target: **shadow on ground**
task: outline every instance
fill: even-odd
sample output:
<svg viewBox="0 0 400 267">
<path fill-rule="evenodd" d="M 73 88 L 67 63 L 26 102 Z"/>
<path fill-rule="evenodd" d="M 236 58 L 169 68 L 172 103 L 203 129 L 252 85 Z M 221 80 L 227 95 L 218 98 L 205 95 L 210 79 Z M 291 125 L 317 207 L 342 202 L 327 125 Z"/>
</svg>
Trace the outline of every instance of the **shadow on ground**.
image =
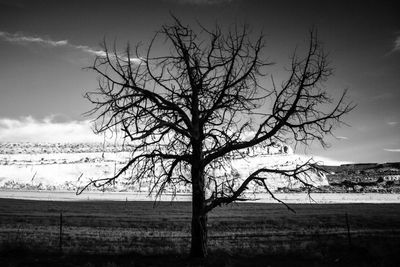
<svg viewBox="0 0 400 267">
<path fill-rule="evenodd" d="M 92 267 L 147 266 L 161 267 L 170 266 L 186 266 L 190 267 L 211 266 L 231 267 L 264 266 L 368 266 L 400 266 L 400 254 L 396 253 L 384 255 L 375 255 L 370 251 L 362 247 L 344 248 L 337 248 L 328 255 L 323 256 L 317 253 L 313 255 L 294 254 L 276 255 L 232 255 L 225 252 L 212 252 L 207 259 L 192 259 L 185 255 L 155 255 L 147 256 L 135 254 L 112 255 L 80 254 L 63 254 L 49 253 L 37 251 L 28 251 L 21 248 L 13 248 L 8 250 L 3 250 L 0 254 L 0 261 L 3 267 L 31 266 L 29 267 L 44 266 L 71 267 L 73 266 Z"/>
</svg>

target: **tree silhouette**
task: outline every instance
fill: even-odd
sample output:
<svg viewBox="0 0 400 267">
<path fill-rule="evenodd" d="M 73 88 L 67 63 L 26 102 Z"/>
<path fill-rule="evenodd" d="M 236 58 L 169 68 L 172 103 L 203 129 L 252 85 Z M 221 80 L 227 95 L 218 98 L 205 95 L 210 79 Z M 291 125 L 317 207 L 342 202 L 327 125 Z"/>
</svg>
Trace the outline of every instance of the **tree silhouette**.
<svg viewBox="0 0 400 267">
<path fill-rule="evenodd" d="M 118 127 L 133 150 L 131 159 L 114 176 L 95 180 L 85 186 L 81 192 L 91 185 L 99 187 L 109 184 L 128 171 L 132 182 L 151 180 L 151 193 L 162 194 L 167 187 L 174 188 L 180 183 L 192 187 L 191 257 L 205 257 L 207 253 L 207 214 L 217 206 L 247 199 L 244 194 L 251 184 L 264 188 L 264 192 L 276 198 L 265 182 L 269 174 L 276 174 L 296 180 L 310 188 L 303 175 L 315 167 L 310 161 L 290 169 L 261 168 L 245 178 L 229 175 L 215 175 L 216 168 L 222 170 L 231 163 L 231 158 L 246 158 L 248 148 L 292 140 L 308 145 L 311 141 L 318 140 L 325 147 L 324 137 L 332 132 L 333 128 L 341 123 L 341 117 L 352 110 L 353 106 L 345 103 L 345 91 L 335 105 L 324 89 L 324 83 L 332 72 L 322 47 L 314 31 L 310 32 L 308 49 L 303 58 L 293 54 L 287 80 L 279 87 L 274 84 L 268 90 L 259 83 L 266 77 L 265 70 L 271 63 L 263 59 L 264 38 L 261 34 L 253 41 L 248 26 L 235 27 L 225 32 L 218 25 L 211 30 L 200 26 L 198 33 L 175 18 L 172 24 L 163 26 L 150 43 L 144 56 L 139 54 L 139 46 L 133 54 L 128 44 L 125 55 L 118 54 L 115 47 L 111 52 L 104 41 L 105 56 L 96 58 L 91 69 L 99 74 L 99 86 L 95 91 L 86 93 L 86 97 L 95 107 L 87 113 L 96 115 L 96 132 L 101 133 Z M 156 40 L 164 40 L 163 46 L 170 48 L 166 55 L 154 55 Z M 206 197 L 206 189 L 211 192 Z"/>
</svg>

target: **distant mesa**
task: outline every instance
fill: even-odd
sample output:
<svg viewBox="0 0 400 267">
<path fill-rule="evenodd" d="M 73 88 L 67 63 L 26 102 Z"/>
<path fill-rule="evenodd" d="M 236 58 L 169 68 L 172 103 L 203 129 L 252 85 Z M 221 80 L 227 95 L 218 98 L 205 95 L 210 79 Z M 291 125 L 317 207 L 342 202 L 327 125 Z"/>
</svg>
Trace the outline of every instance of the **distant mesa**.
<svg viewBox="0 0 400 267">
<path fill-rule="evenodd" d="M 22 189 L 55 190 L 75 190 L 77 186 L 82 186 L 91 179 L 114 175 L 130 158 L 132 151 L 129 147 L 124 147 L 119 145 L 95 143 L 0 143 L 0 188 Z M 244 151 L 247 156 L 246 158 L 234 157 L 230 159 L 231 165 L 224 170 L 220 169 L 213 170 L 213 175 L 217 177 L 230 176 L 240 179 L 244 179 L 258 168 L 266 167 L 273 168 L 290 169 L 304 163 L 309 157 L 294 154 L 292 148 L 286 144 L 277 142 L 267 145 L 263 145 Z M 290 180 L 279 175 L 270 175 L 267 180 L 267 184 L 273 191 L 283 187 L 292 188 L 300 188 L 301 184 L 294 180 Z M 316 186 L 329 185 L 323 173 L 309 171 L 302 179 Z M 142 191 L 151 186 L 145 181 L 138 187 L 132 185 L 129 189 L 124 182 L 117 183 L 114 188 L 107 189 L 117 191 L 125 190 L 134 191 Z M 179 188 L 179 192 L 187 192 L 188 188 Z"/>
</svg>

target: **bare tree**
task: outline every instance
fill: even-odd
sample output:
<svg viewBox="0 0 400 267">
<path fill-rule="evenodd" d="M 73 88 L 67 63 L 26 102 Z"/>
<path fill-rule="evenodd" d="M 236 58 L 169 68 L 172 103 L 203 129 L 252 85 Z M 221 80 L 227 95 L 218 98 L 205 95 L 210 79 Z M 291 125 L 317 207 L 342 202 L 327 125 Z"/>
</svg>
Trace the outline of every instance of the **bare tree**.
<svg viewBox="0 0 400 267">
<path fill-rule="evenodd" d="M 233 177 L 229 175 L 214 175 L 214 170 L 228 167 L 232 158 L 246 158 L 248 148 L 289 140 L 307 145 L 315 139 L 325 146 L 324 137 L 332 132 L 333 128 L 341 123 L 342 116 L 352 110 L 353 106 L 345 103 L 345 91 L 335 105 L 324 89 L 324 83 L 332 73 L 325 54 L 315 32 L 311 30 L 308 49 L 303 58 L 295 54 L 291 59 L 288 79 L 278 87 L 273 83 L 270 89 L 263 88 L 260 82 L 266 75 L 263 70 L 271 64 L 263 59 L 264 39 L 262 35 L 253 41 L 247 26 L 235 27 L 225 32 L 217 26 L 211 30 L 200 26 L 199 34 L 175 18 L 171 25 L 164 25 L 151 42 L 144 56 L 139 54 L 137 47 L 134 54 L 128 46 L 124 55 L 117 54 L 115 47 L 110 52 L 104 42 L 105 56 L 96 58 L 91 69 L 99 74 L 99 86 L 95 91 L 86 93 L 86 97 L 95 106 L 88 114 L 96 114 L 96 132 L 100 133 L 118 127 L 123 132 L 123 137 L 133 148 L 132 159 L 114 176 L 95 180 L 82 189 L 92 186 L 105 186 L 129 171 L 131 182 L 139 182 L 145 179 L 151 179 L 151 193 L 161 194 L 168 188 L 175 188 L 179 184 L 192 186 L 191 256 L 203 257 L 207 256 L 207 214 L 217 206 L 247 199 L 244 192 L 252 185 L 263 187 L 265 193 L 275 197 L 265 182 L 270 173 L 297 180 L 307 187 L 311 187 L 301 176 L 315 167 L 310 161 L 289 170 L 266 168 L 259 169 L 247 177 Z M 153 56 L 155 44 L 160 38 L 164 41 L 163 45 L 170 49 L 168 54 L 161 56 Z M 206 188 L 212 193 L 206 198 Z"/>
</svg>

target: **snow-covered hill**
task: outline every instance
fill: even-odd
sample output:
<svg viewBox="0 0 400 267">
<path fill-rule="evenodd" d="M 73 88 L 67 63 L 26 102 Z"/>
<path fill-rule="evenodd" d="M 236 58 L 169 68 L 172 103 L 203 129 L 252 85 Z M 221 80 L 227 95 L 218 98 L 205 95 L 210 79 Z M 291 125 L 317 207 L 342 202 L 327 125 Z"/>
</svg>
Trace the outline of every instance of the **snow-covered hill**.
<svg viewBox="0 0 400 267">
<path fill-rule="evenodd" d="M 21 143 L 2 143 L 0 147 L 0 188 L 52 190 L 74 190 L 79 186 L 85 185 L 89 180 L 113 176 L 127 161 L 132 154 L 129 150 L 111 145 L 97 144 L 43 144 Z M 278 144 L 273 146 L 262 148 L 252 151 L 248 151 L 249 157 L 245 159 L 232 159 L 231 169 L 216 170 L 216 174 L 222 176 L 228 171 L 228 175 L 238 175 L 243 179 L 258 168 L 266 167 L 271 168 L 290 169 L 307 161 L 310 157 L 293 154 L 292 149 L 286 145 Z M 267 183 L 273 190 L 282 187 L 296 187 L 301 186 L 298 182 L 284 178 L 278 175 L 273 175 L 267 179 Z M 125 185 L 122 180 L 111 189 L 118 191 L 147 191 L 150 186 L 145 182 L 140 185 Z M 304 178 L 308 182 L 316 186 L 329 185 L 326 177 L 320 173 L 309 172 Z M 188 192 L 189 188 L 178 188 L 178 192 Z"/>
</svg>

